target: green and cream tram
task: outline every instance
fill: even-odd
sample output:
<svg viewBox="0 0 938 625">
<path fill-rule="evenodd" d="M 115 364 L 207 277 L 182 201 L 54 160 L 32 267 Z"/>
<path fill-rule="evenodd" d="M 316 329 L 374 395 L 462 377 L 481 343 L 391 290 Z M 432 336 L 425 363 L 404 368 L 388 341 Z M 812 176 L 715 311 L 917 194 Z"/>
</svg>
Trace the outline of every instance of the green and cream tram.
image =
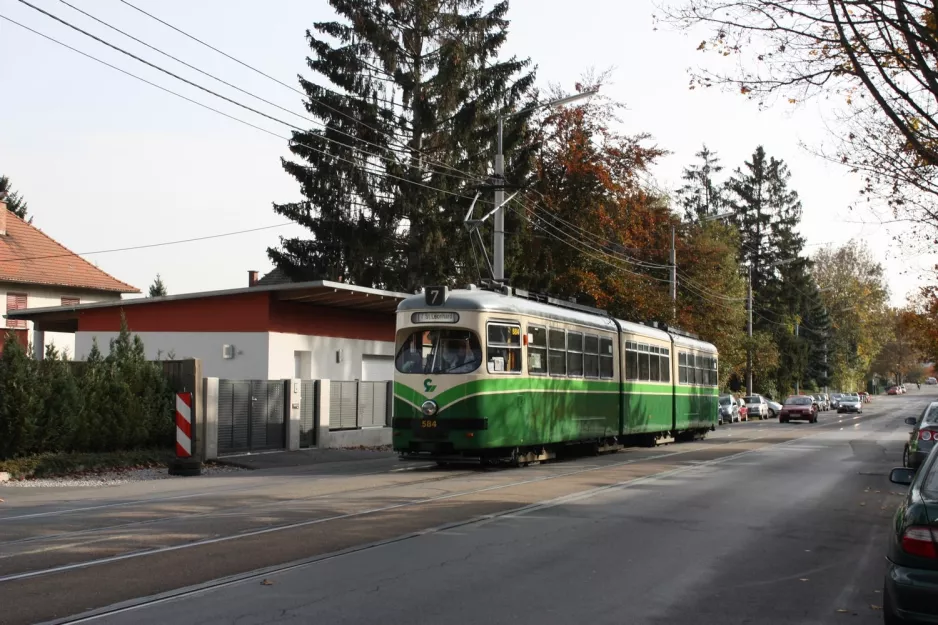
<svg viewBox="0 0 938 625">
<path fill-rule="evenodd" d="M 682 334 L 615 319 L 600 310 L 528 294 L 518 289 L 485 290 L 474 288 L 450 291 L 443 287 L 427 287 L 423 293 L 404 300 L 398 307 L 394 391 L 393 446 L 405 459 L 434 459 L 438 461 L 527 461 L 549 458 L 569 444 L 589 444 L 605 450 L 632 443 L 649 443 L 702 436 L 717 423 L 717 348 Z"/>
</svg>

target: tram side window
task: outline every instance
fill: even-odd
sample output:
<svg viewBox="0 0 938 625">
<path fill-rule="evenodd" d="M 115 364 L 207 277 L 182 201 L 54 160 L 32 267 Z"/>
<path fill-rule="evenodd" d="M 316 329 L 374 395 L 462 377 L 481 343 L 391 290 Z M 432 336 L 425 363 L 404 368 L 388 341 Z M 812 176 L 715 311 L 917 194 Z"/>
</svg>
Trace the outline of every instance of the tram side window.
<svg viewBox="0 0 938 625">
<path fill-rule="evenodd" d="M 651 346 L 649 359 L 650 363 L 649 370 L 649 381 L 657 382 L 660 378 L 658 347 L 654 346 Z"/>
<path fill-rule="evenodd" d="M 714 386 L 719 386 L 719 380 L 718 363 L 717 358 L 711 358 L 712 372 L 712 377 L 713 375 L 712 384 Z"/>
<path fill-rule="evenodd" d="M 599 378 L 599 337 L 594 335 L 584 335 L 584 376 L 588 378 Z"/>
<path fill-rule="evenodd" d="M 645 381 L 649 380 L 649 360 L 650 354 L 648 353 L 649 347 L 646 345 L 639 344 L 639 379 Z"/>
<path fill-rule="evenodd" d="M 570 377 L 582 377 L 584 372 L 583 369 L 583 334 L 567 331 L 567 375 Z"/>
<path fill-rule="evenodd" d="M 687 367 L 687 354 L 684 352 L 679 352 L 679 383 L 684 384 L 688 384 Z"/>
<path fill-rule="evenodd" d="M 528 373 L 535 375 L 542 375 L 547 374 L 548 370 L 547 355 L 547 332 L 546 328 L 533 326 L 528 326 L 529 341 L 528 348 Z"/>
<path fill-rule="evenodd" d="M 487 329 L 487 351 L 488 371 L 499 373 L 508 372 L 515 373 L 521 371 L 521 329 L 519 325 L 511 324 L 489 323 Z"/>
<path fill-rule="evenodd" d="M 699 355 L 695 355 L 695 383 L 699 385 L 703 383 L 703 357 Z"/>
<path fill-rule="evenodd" d="M 600 350 L 599 361 L 600 377 L 606 379 L 611 379 L 614 375 L 614 364 L 613 341 L 607 338 L 600 338 Z"/>
<path fill-rule="evenodd" d="M 549 373 L 553 376 L 562 376 L 566 375 L 565 332 L 562 330 L 549 329 Z"/>
<path fill-rule="evenodd" d="M 626 380 L 637 380 L 639 371 L 638 364 L 638 360 L 637 345 L 632 342 L 626 342 Z"/>
<path fill-rule="evenodd" d="M 660 359 L 660 381 L 665 382 L 671 382 L 670 372 L 671 374 L 670 365 L 670 360 L 669 349 L 665 348 L 661 348 Z"/>
</svg>

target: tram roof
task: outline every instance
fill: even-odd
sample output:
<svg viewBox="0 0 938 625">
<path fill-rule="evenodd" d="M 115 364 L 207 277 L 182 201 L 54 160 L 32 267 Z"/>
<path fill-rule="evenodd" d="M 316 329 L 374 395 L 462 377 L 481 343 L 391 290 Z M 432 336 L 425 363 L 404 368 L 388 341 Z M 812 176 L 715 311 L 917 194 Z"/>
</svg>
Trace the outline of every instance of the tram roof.
<svg viewBox="0 0 938 625">
<path fill-rule="evenodd" d="M 675 345 L 682 346 L 702 351 L 716 354 L 718 350 L 714 345 L 700 340 L 677 334 L 672 334 Z"/>
<path fill-rule="evenodd" d="M 424 294 L 415 295 L 401 301 L 398 307 L 399 311 L 427 310 L 434 309 L 468 310 L 521 315 L 532 315 L 562 322 L 575 323 L 616 330 L 616 321 L 623 330 L 647 337 L 670 341 L 670 335 L 663 330 L 632 322 L 616 319 L 598 310 L 594 313 L 588 311 L 545 303 L 495 291 L 468 289 L 451 290 L 443 306 L 427 306 Z"/>
</svg>

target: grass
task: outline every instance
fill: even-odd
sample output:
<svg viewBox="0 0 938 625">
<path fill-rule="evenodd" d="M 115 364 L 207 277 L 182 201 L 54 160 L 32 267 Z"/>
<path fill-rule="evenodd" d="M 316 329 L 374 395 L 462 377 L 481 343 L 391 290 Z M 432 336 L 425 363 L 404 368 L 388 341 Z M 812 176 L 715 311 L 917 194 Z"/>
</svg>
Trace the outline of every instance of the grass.
<svg viewBox="0 0 938 625">
<path fill-rule="evenodd" d="M 44 478 L 93 473 L 122 469 L 147 468 L 164 468 L 173 457 L 172 451 L 164 449 L 145 449 L 140 450 L 99 453 L 47 453 L 0 461 L 0 472 L 9 472 L 12 479 Z"/>
</svg>

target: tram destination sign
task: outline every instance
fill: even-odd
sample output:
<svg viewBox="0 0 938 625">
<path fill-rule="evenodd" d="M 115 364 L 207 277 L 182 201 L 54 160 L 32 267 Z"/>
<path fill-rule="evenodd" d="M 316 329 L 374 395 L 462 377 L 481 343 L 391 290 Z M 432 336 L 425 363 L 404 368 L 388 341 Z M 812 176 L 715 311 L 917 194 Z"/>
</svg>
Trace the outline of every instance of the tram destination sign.
<svg viewBox="0 0 938 625">
<path fill-rule="evenodd" d="M 424 288 L 426 306 L 443 306 L 448 298 L 449 290 L 447 286 L 429 286 Z"/>
<path fill-rule="evenodd" d="M 416 312 L 412 314 L 412 323 L 418 324 L 425 323 L 457 323 L 459 320 L 459 315 L 455 312 Z"/>
</svg>

